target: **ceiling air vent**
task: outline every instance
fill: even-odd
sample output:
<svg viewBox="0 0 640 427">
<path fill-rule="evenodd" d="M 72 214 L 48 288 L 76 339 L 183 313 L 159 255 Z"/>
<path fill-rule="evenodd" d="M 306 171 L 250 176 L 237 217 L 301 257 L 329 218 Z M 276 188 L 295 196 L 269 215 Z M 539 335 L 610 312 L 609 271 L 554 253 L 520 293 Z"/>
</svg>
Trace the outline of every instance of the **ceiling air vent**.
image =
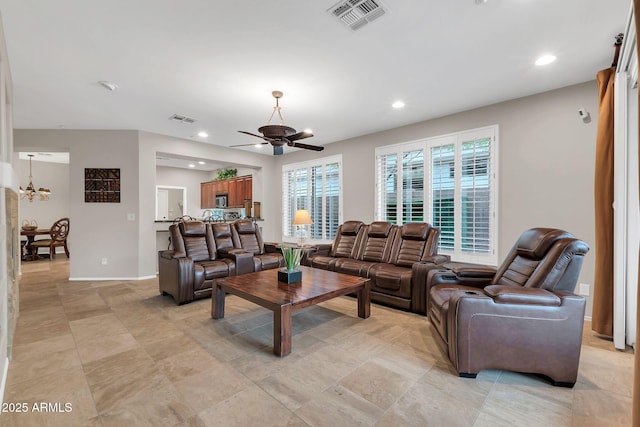
<svg viewBox="0 0 640 427">
<path fill-rule="evenodd" d="M 354 31 L 360 28 L 378 18 L 388 12 L 388 9 L 381 4 L 380 0 L 343 0 L 332 7 L 327 11 L 330 13 Z"/>
<path fill-rule="evenodd" d="M 176 121 L 187 124 L 193 124 L 196 120 L 196 119 L 185 116 L 184 115 L 174 114 L 168 119 L 175 121 Z"/>
</svg>

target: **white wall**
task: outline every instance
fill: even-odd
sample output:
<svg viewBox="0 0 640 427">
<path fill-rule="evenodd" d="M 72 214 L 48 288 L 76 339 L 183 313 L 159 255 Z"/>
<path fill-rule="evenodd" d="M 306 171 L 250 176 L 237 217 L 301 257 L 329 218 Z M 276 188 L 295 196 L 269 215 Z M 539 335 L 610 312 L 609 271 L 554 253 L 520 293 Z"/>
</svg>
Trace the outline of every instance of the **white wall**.
<svg viewBox="0 0 640 427">
<path fill-rule="evenodd" d="M 596 82 L 592 81 L 577 85 L 390 130 L 327 145 L 324 151 L 319 153 L 302 150 L 276 158 L 277 166 L 268 179 L 280 184 L 281 166 L 285 164 L 342 153 L 344 174 L 344 220 L 358 219 L 368 223 L 374 219 L 375 170 L 374 165 L 375 147 L 420 139 L 496 124 L 500 126 L 499 145 L 499 188 L 498 259 L 501 261 L 523 231 L 532 227 L 543 226 L 562 228 L 585 240 L 592 248 L 586 257 L 579 282 L 593 285 L 594 263 L 594 207 L 593 190 L 596 128 L 598 116 Z M 577 115 L 578 108 L 584 108 L 591 113 L 591 123 L 584 123 Z M 587 317 L 591 314 L 592 299 L 588 296 Z M 277 205 L 281 205 L 281 195 L 276 190 Z M 279 206 L 276 212 L 269 212 L 270 217 L 279 214 Z"/>
</svg>

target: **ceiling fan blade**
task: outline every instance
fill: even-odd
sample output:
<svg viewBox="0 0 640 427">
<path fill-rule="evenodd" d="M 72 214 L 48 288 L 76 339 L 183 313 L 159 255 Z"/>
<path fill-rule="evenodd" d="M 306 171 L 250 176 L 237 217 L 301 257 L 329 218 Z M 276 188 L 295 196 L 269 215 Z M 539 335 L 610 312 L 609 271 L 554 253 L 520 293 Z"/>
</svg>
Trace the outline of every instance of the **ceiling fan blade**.
<svg viewBox="0 0 640 427">
<path fill-rule="evenodd" d="M 287 137 L 288 140 L 293 141 L 294 141 L 306 138 L 307 138 L 315 136 L 311 133 L 303 131 L 296 133 Z"/>
<path fill-rule="evenodd" d="M 297 148 L 307 149 L 316 151 L 320 151 L 324 150 L 324 146 L 318 146 L 300 143 L 294 142 L 291 143 L 290 146 Z"/>
<path fill-rule="evenodd" d="M 237 131 L 240 133 L 246 134 L 252 136 L 257 137 L 269 142 L 274 141 L 272 140 L 274 139 L 265 137 L 266 136 L 259 135 L 245 131 Z"/>
<path fill-rule="evenodd" d="M 235 145 L 229 146 L 230 148 L 237 147 L 250 146 L 263 145 L 267 145 L 271 143 L 267 142 L 261 142 L 263 143 L 258 142 L 256 143 L 247 144 Z"/>
</svg>

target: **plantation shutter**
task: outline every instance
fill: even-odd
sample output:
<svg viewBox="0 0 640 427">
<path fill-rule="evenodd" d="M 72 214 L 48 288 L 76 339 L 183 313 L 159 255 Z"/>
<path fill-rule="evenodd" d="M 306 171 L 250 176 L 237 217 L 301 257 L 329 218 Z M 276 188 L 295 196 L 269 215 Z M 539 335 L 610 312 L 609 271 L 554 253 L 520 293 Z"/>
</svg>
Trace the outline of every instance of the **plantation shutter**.
<svg viewBox="0 0 640 427">
<path fill-rule="evenodd" d="M 397 158 L 397 154 L 385 154 L 377 156 L 376 162 L 377 174 L 378 178 L 377 183 L 376 220 L 384 221 L 388 221 L 393 223 L 397 223 L 397 183 L 398 177 Z"/>
<path fill-rule="evenodd" d="M 342 221 L 341 202 L 342 198 L 341 177 L 341 156 L 334 156 L 327 158 L 283 166 L 282 210 L 283 214 L 282 225 L 283 239 L 292 239 L 298 236 L 298 231 L 292 223 L 296 210 L 305 209 L 309 211 L 313 223 L 305 229 L 310 233 L 307 237 L 320 241 L 331 241 Z"/>
<path fill-rule="evenodd" d="M 416 150 L 414 151 L 406 152 L 402 154 L 402 223 L 405 224 L 409 222 L 422 222 L 424 219 L 424 150 Z"/>
<path fill-rule="evenodd" d="M 490 264 L 497 264 L 496 246 L 497 242 L 497 126 L 490 126 L 464 132 L 429 138 L 425 140 L 376 148 L 376 164 L 375 219 L 401 225 L 410 222 L 427 222 L 440 230 L 439 252 L 450 255 L 453 261 Z"/>
<path fill-rule="evenodd" d="M 460 154 L 461 158 L 460 195 L 461 238 L 460 247 L 462 252 L 478 254 L 488 254 L 492 251 L 491 238 L 492 198 L 494 189 L 491 183 L 491 177 L 493 173 L 492 138 L 488 136 L 469 134 L 463 134 L 461 138 Z"/>
<path fill-rule="evenodd" d="M 455 144 L 445 142 L 451 138 L 447 138 L 442 145 L 435 146 L 430 149 L 431 165 L 430 163 L 431 183 L 429 190 L 429 199 L 431 202 L 431 224 L 440 229 L 439 250 L 446 252 L 455 250 L 455 240 L 456 220 L 454 202 L 455 204 Z"/>
</svg>

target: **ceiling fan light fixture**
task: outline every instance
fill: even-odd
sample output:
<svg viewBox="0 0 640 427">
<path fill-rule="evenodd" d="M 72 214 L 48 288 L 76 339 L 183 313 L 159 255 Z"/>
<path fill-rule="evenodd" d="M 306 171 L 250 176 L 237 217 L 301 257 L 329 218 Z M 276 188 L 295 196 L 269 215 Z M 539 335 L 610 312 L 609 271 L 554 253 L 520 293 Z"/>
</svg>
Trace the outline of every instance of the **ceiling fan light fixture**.
<svg viewBox="0 0 640 427">
<path fill-rule="evenodd" d="M 324 147 L 301 143 L 296 141 L 314 136 L 310 129 L 298 132 L 295 128 L 284 125 L 284 123 L 279 104 L 279 99 L 283 96 L 283 92 L 279 91 L 272 91 L 272 96 L 277 100 L 267 124 L 257 128 L 260 135 L 245 131 L 237 131 L 267 141 L 260 144 L 245 144 L 232 146 L 232 147 L 247 146 L 251 145 L 260 146 L 269 143 L 274 147 L 274 155 L 279 155 L 283 154 L 283 148 L 285 145 L 289 147 L 306 149 L 317 151 L 322 151 Z M 276 112 L 279 119 L 279 124 L 270 124 Z"/>
</svg>

